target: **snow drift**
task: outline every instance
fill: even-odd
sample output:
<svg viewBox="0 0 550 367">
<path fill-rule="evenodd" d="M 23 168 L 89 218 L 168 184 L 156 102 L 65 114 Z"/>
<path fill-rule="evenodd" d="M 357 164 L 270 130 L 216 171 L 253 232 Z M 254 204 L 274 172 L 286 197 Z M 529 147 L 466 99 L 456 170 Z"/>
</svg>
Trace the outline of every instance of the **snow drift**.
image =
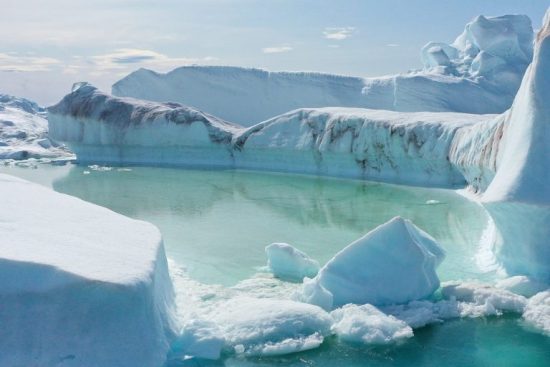
<svg viewBox="0 0 550 367">
<path fill-rule="evenodd" d="M 119 215 L 106 209 L 7 175 L 0 175 L 0 186 L 3 193 L 0 206 L 0 319 L 0 366 L 59 366 L 134 366 L 138 365 L 157 366 L 162 365 L 176 330 L 174 315 L 174 296 L 160 233 L 154 226 Z"/>
<path fill-rule="evenodd" d="M 474 113 L 501 113 L 509 107 L 518 88 L 524 71 L 531 59 L 533 31 L 528 17 L 520 15 L 508 15 L 499 17 L 479 17 L 467 25 L 462 35 L 451 45 L 429 42 L 422 50 L 424 70 L 391 76 L 372 78 L 353 77 L 316 73 L 284 72 L 269 72 L 265 70 L 215 66 L 185 66 L 164 74 L 145 69 L 137 70 L 114 84 L 112 88 L 113 95 L 132 97 L 160 102 L 170 101 L 192 106 L 245 126 L 249 126 L 274 116 L 297 108 L 334 107 L 352 107 L 371 108 L 400 111 L 444 111 Z"/>
<path fill-rule="evenodd" d="M 48 137 L 48 125 L 46 119 L 46 110 L 40 107 L 35 103 L 25 99 L 2 94 L 0 94 L 0 159 L 5 159 L 22 160 L 32 158 L 47 158 L 72 157 L 70 152 Z"/>
</svg>

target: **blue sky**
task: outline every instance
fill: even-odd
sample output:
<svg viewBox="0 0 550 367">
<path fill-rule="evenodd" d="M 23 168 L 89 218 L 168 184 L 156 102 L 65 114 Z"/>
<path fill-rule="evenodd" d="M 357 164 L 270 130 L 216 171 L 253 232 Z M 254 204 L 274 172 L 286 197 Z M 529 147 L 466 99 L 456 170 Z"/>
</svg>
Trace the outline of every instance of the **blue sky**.
<svg viewBox="0 0 550 367">
<path fill-rule="evenodd" d="M 527 14 L 532 19 L 534 29 L 538 28 L 548 4 L 548 0 L 416 0 L 192 0 L 2 0 L 0 19 L 0 92 L 26 97 L 47 105 L 55 102 L 68 92 L 73 82 L 87 80 L 108 91 L 111 84 L 133 70 L 143 66 L 158 71 L 168 71 L 177 66 L 190 64 L 229 65 L 265 68 L 269 70 L 304 70 L 363 76 L 372 76 L 402 72 L 420 67 L 419 49 L 429 41 L 452 42 L 462 31 L 465 24 L 477 15 Z"/>
</svg>

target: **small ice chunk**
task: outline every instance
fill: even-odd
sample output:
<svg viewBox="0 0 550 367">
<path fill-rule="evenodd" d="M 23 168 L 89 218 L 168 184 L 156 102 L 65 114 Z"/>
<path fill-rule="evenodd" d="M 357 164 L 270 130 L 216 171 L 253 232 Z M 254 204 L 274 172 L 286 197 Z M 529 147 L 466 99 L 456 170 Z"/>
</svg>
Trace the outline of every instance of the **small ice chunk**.
<svg viewBox="0 0 550 367">
<path fill-rule="evenodd" d="M 332 320 L 328 313 L 316 306 L 288 300 L 266 299 L 243 297 L 236 297 L 220 305 L 211 316 L 212 321 L 218 325 L 226 340 L 226 347 L 240 350 L 244 355 L 276 355 L 302 351 L 317 347 L 322 343 L 324 336 L 330 335 L 330 328 Z"/>
<path fill-rule="evenodd" d="M 268 266 L 275 277 L 286 280 L 297 281 L 302 281 L 304 277 L 313 278 L 318 272 L 320 267 L 318 262 L 312 259 L 305 253 L 286 243 L 273 243 L 265 248 L 268 259 Z"/>
<path fill-rule="evenodd" d="M 545 334 L 550 336 L 550 290 L 548 290 L 537 294 L 528 300 L 523 316 L 524 320 L 531 326 L 542 331 Z"/>
<path fill-rule="evenodd" d="M 313 292 L 303 298 L 318 299 L 314 293 L 319 289 L 331 293 L 333 297 L 333 307 L 338 307 L 348 303 L 382 305 L 398 304 L 429 297 L 439 286 L 439 280 L 435 270 L 444 258 L 444 250 L 426 233 L 407 220 L 397 217 L 376 228 L 361 238 L 349 245 L 333 257 L 319 272 L 313 280 L 321 287 L 307 286 L 304 290 Z M 324 295 L 321 299 L 328 298 Z"/>
<path fill-rule="evenodd" d="M 503 279 L 496 283 L 496 288 L 504 289 L 519 295 L 526 297 L 531 297 L 538 293 L 550 288 L 550 285 L 537 281 L 529 277 L 525 276 L 515 276 Z"/>
<path fill-rule="evenodd" d="M 493 287 L 481 283 L 471 282 L 446 282 L 441 289 L 442 295 L 447 299 L 456 300 L 461 302 L 461 316 L 467 316 L 474 317 L 490 315 L 499 315 L 503 312 L 507 312 L 522 313 L 526 305 L 526 298 L 506 290 Z"/>
<path fill-rule="evenodd" d="M 334 322 L 331 329 L 342 340 L 350 342 L 360 342 L 368 344 L 390 344 L 413 336 L 413 331 L 409 325 L 393 316 L 387 315 L 375 307 L 369 304 L 359 305 L 349 304 L 330 312 Z"/>
<path fill-rule="evenodd" d="M 194 319 L 186 322 L 183 326 L 181 336 L 172 344 L 171 351 L 169 358 L 192 356 L 198 358 L 210 359 L 215 360 L 220 358 L 221 351 L 225 342 L 218 327 L 214 323 L 204 320 Z"/>
</svg>

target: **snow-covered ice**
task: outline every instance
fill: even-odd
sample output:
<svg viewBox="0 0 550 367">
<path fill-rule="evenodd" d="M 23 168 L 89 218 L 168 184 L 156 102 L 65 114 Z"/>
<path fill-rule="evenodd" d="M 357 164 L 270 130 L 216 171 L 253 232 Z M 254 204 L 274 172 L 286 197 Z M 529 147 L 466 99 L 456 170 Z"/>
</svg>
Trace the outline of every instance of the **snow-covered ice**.
<svg viewBox="0 0 550 367">
<path fill-rule="evenodd" d="M 385 314 L 375 307 L 369 304 L 360 305 L 348 304 L 340 308 L 336 309 L 330 313 L 334 321 L 331 330 L 342 340 L 350 342 L 359 342 L 367 344 L 390 344 L 413 336 L 413 331 L 411 327 L 404 322 L 394 317 Z"/>
<path fill-rule="evenodd" d="M 153 225 L 125 217 L 103 208 L 14 177 L 1 174 L 0 179 L 1 202 L 0 209 L 0 325 L 0 366 L 58 366 L 112 366 L 161 365 L 177 330 L 174 308 L 174 295 L 160 232 Z"/>
<path fill-rule="evenodd" d="M 338 107 L 355 107 L 402 111 L 448 111 L 474 113 L 501 113 L 509 107 L 518 88 L 524 71 L 531 59 L 533 31 L 529 18 L 522 15 L 507 15 L 498 17 L 478 17 L 466 25 L 464 32 L 451 44 L 429 42 L 420 52 L 426 69 L 395 75 L 372 78 L 364 78 L 315 73 L 293 72 L 270 72 L 264 70 L 217 66 L 184 66 L 164 74 L 145 69 L 139 69 L 114 84 L 111 91 L 114 95 L 131 97 L 160 102 L 170 101 L 192 106 L 245 126 L 249 126 L 282 113 L 299 108 Z"/>
<path fill-rule="evenodd" d="M 35 103 L 25 99 L 2 94 L 0 94 L 0 159 L 21 160 L 47 158 L 71 158 L 72 154 L 68 150 L 49 138 L 48 133 L 48 124 L 46 120 L 46 110 L 40 107 Z"/>
<path fill-rule="evenodd" d="M 317 275 L 317 273 L 320 267 L 318 262 L 312 259 L 305 253 L 286 243 L 274 243 L 267 246 L 265 249 L 268 260 L 268 267 L 275 277 L 296 281 L 302 281 L 305 276 L 311 278 Z"/>
<path fill-rule="evenodd" d="M 341 306 L 348 303 L 361 304 L 367 303 L 378 306 L 403 303 L 431 296 L 439 286 L 439 279 L 435 270 L 444 258 L 444 251 L 433 238 L 409 221 L 402 218 L 397 217 L 374 229 L 342 250 L 323 266 L 313 281 L 304 292 L 304 296 L 311 300 L 323 299 L 323 307 L 327 308 L 327 292 L 332 295 L 332 305 L 328 309 Z M 321 292 L 324 296 L 320 297 L 315 292 Z M 315 282 L 318 286 L 314 287 Z"/>
<path fill-rule="evenodd" d="M 496 287 L 507 290 L 516 294 L 526 297 L 531 297 L 540 292 L 550 288 L 550 285 L 530 278 L 526 276 L 518 275 L 499 280 L 496 284 Z"/>
</svg>

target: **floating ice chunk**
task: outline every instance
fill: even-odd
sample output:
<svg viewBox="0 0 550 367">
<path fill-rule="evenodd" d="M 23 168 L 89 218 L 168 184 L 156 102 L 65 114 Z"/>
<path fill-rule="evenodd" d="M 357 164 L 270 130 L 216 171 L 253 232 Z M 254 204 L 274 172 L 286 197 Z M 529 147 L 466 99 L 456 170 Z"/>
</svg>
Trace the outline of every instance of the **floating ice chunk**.
<svg viewBox="0 0 550 367">
<path fill-rule="evenodd" d="M 526 297 L 531 297 L 538 293 L 550 288 L 550 285 L 540 282 L 526 276 L 514 276 L 507 278 L 503 279 L 496 283 L 496 287 L 507 290 L 516 294 Z"/>
<path fill-rule="evenodd" d="M 368 344 L 389 344 L 404 339 L 412 337 L 413 333 L 412 328 L 404 322 L 392 316 L 388 316 L 378 309 L 370 304 L 360 305 L 349 304 L 330 312 L 334 322 L 331 329 L 342 340 L 352 342 L 362 342 Z"/>
<path fill-rule="evenodd" d="M 441 289 L 442 295 L 447 299 L 456 300 L 463 303 L 460 310 L 461 316 L 466 316 L 475 317 L 489 315 L 499 315 L 503 312 L 507 312 L 522 313 L 528 300 L 524 297 L 506 290 L 493 287 L 485 284 L 473 282 L 446 282 Z"/>
<path fill-rule="evenodd" d="M 275 277 L 295 281 L 302 281 L 304 277 L 312 278 L 319 272 L 319 263 L 315 260 L 311 259 L 308 255 L 288 244 L 284 243 L 273 243 L 265 248 L 268 259 L 268 266 Z"/>
<path fill-rule="evenodd" d="M 186 322 L 183 326 L 181 335 L 178 338 L 172 345 L 169 359 L 173 359 L 177 357 L 183 357 L 190 356 L 207 359 L 219 359 L 223 347 L 225 342 L 221 332 L 215 323 L 204 320 L 194 319 Z"/>
<path fill-rule="evenodd" d="M 333 297 L 333 306 L 338 307 L 348 303 L 363 304 L 368 303 L 379 306 L 407 302 L 428 297 L 439 287 L 439 280 L 434 269 L 440 264 L 444 257 L 444 250 L 426 233 L 417 227 L 411 221 L 397 217 L 376 228 L 361 238 L 349 245 L 333 257 L 320 271 L 313 281 L 323 288 L 315 287 L 310 284 L 307 289 L 312 292 L 306 297 L 312 299 L 326 299 L 326 296 L 319 297 L 315 294 L 318 289 L 330 292 Z"/>
<path fill-rule="evenodd" d="M 541 330 L 545 334 L 550 335 L 550 290 L 541 292 L 529 299 L 524 312 L 523 317 L 529 325 L 535 328 Z"/>
<path fill-rule="evenodd" d="M 424 301 L 413 301 L 404 305 L 393 305 L 382 308 L 382 311 L 397 318 L 407 323 L 413 329 L 423 327 L 429 324 L 442 322 L 447 319 L 456 318 L 461 317 L 459 303 L 455 300 L 443 300 L 438 302 Z"/>
<path fill-rule="evenodd" d="M 236 297 L 218 306 L 216 312 L 211 313 L 211 320 L 216 323 L 221 330 L 225 338 L 227 348 L 232 348 L 247 355 L 269 355 L 284 354 L 316 348 L 322 343 L 324 336 L 329 335 L 332 321 L 328 313 L 316 306 L 288 300 L 260 299 L 245 297 Z"/>
</svg>

